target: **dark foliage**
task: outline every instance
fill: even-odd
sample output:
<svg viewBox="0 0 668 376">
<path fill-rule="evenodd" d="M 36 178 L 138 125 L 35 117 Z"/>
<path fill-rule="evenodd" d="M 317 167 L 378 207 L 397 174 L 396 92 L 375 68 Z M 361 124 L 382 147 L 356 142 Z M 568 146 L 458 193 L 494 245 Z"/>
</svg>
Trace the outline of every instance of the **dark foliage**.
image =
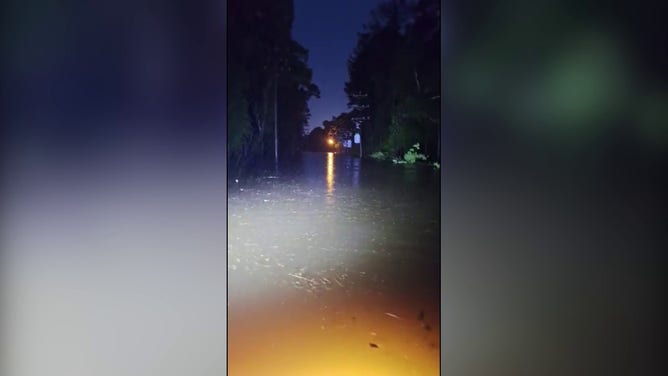
<svg viewBox="0 0 668 376">
<path fill-rule="evenodd" d="M 440 3 L 433 0 L 407 1 L 396 0 L 382 2 L 372 14 L 372 18 L 363 32 L 359 34 L 358 43 L 348 62 L 349 79 L 345 86 L 351 110 L 349 115 L 361 128 L 364 149 L 371 153 L 377 151 L 400 155 L 416 142 L 423 146 L 425 153 L 437 161 L 440 157 Z"/>
<path fill-rule="evenodd" d="M 305 126 L 309 117 L 308 98 L 319 96 L 319 89 L 312 81 L 312 72 L 307 63 L 308 51 L 290 37 L 294 15 L 293 2 L 289 0 L 231 0 L 228 4 L 228 41 L 228 166 L 231 175 L 237 175 L 274 157 L 274 140 L 277 129 L 280 159 L 293 156 L 299 149 Z"/>
</svg>

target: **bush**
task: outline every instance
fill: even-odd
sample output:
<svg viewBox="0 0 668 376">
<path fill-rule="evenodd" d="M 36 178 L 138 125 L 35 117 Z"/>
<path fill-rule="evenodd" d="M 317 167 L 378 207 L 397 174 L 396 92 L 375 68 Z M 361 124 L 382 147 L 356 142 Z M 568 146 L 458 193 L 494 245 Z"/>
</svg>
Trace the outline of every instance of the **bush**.
<svg viewBox="0 0 668 376">
<path fill-rule="evenodd" d="M 382 151 L 378 151 L 371 154 L 370 157 L 379 160 L 383 160 L 387 159 L 387 155 L 385 155 Z"/>
<path fill-rule="evenodd" d="M 418 160 L 422 160 L 426 162 L 427 158 L 424 154 L 418 153 L 420 147 L 419 143 L 415 143 L 404 155 L 404 159 L 405 163 L 413 164 Z"/>
</svg>

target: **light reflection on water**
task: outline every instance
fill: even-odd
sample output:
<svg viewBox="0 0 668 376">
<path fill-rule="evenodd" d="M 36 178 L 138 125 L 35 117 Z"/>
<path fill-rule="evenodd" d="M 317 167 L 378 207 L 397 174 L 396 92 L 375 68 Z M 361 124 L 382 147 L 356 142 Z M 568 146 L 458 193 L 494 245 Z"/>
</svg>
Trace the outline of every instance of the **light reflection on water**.
<svg viewBox="0 0 668 376">
<path fill-rule="evenodd" d="M 411 310 L 411 301 L 407 297 L 402 306 L 396 306 L 395 298 L 376 294 L 341 295 L 339 291 L 331 291 L 316 299 L 302 299 L 296 293 L 280 295 L 261 304 L 255 309 L 243 312 L 230 312 L 229 323 L 229 375 L 283 375 L 287 376 L 310 375 L 354 376 L 381 375 L 439 375 L 439 330 L 438 319 L 432 316 L 421 321 L 417 319 L 419 313 Z M 425 325 L 431 325 L 430 330 L 425 330 Z M 397 316 L 388 316 L 385 311 Z"/>
<path fill-rule="evenodd" d="M 358 158 L 353 158 L 352 162 L 353 164 L 352 168 L 353 182 L 353 187 L 357 188 L 358 186 L 359 188 L 359 173 L 361 160 Z"/>
<path fill-rule="evenodd" d="M 305 154 L 299 174 L 281 179 L 267 179 L 259 184 L 230 191 L 228 202 L 228 243 L 229 313 L 228 362 L 231 375 L 437 375 L 439 368 L 439 229 L 438 193 L 433 183 L 438 181 L 438 174 L 428 170 L 404 171 L 403 166 L 384 165 L 364 162 L 364 169 L 359 158 L 330 153 L 326 154 Z"/>
<path fill-rule="evenodd" d="M 333 196 L 334 190 L 334 153 L 330 152 L 327 155 L 326 175 L 327 187 L 327 204 L 334 204 L 334 194 Z"/>
</svg>

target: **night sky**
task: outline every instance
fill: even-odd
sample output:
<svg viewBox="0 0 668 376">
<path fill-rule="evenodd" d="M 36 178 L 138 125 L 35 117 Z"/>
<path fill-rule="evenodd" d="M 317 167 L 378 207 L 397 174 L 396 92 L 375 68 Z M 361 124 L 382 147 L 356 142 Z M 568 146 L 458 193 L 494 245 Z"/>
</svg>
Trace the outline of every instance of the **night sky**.
<svg viewBox="0 0 668 376">
<path fill-rule="evenodd" d="M 311 115 L 306 132 L 310 132 L 314 128 L 322 125 L 322 122 L 348 110 L 344 86 L 348 76 L 346 63 L 357 43 L 357 33 L 363 31 L 363 26 L 369 19 L 371 11 L 381 0 L 342 0 L 334 2 L 324 2 L 308 0 L 295 0 L 295 17 L 293 27 L 293 38 L 302 45 L 309 50 L 309 65 L 313 70 L 313 81 L 319 86 L 321 93 L 320 99 L 315 98 L 310 100 L 309 104 Z"/>
</svg>

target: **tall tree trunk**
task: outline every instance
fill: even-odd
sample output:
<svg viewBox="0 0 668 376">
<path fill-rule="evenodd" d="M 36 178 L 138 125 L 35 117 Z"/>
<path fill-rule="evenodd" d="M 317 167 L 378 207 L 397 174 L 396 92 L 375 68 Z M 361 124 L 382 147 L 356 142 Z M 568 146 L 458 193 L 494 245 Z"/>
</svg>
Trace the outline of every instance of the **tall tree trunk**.
<svg viewBox="0 0 668 376">
<path fill-rule="evenodd" d="M 278 80 L 278 76 L 276 75 L 274 79 L 274 143 L 275 149 L 274 147 L 275 167 L 277 173 L 278 171 L 278 134 L 277 119 L 278 121 L 277 114 L 277 102 Z"/>
</svg>

